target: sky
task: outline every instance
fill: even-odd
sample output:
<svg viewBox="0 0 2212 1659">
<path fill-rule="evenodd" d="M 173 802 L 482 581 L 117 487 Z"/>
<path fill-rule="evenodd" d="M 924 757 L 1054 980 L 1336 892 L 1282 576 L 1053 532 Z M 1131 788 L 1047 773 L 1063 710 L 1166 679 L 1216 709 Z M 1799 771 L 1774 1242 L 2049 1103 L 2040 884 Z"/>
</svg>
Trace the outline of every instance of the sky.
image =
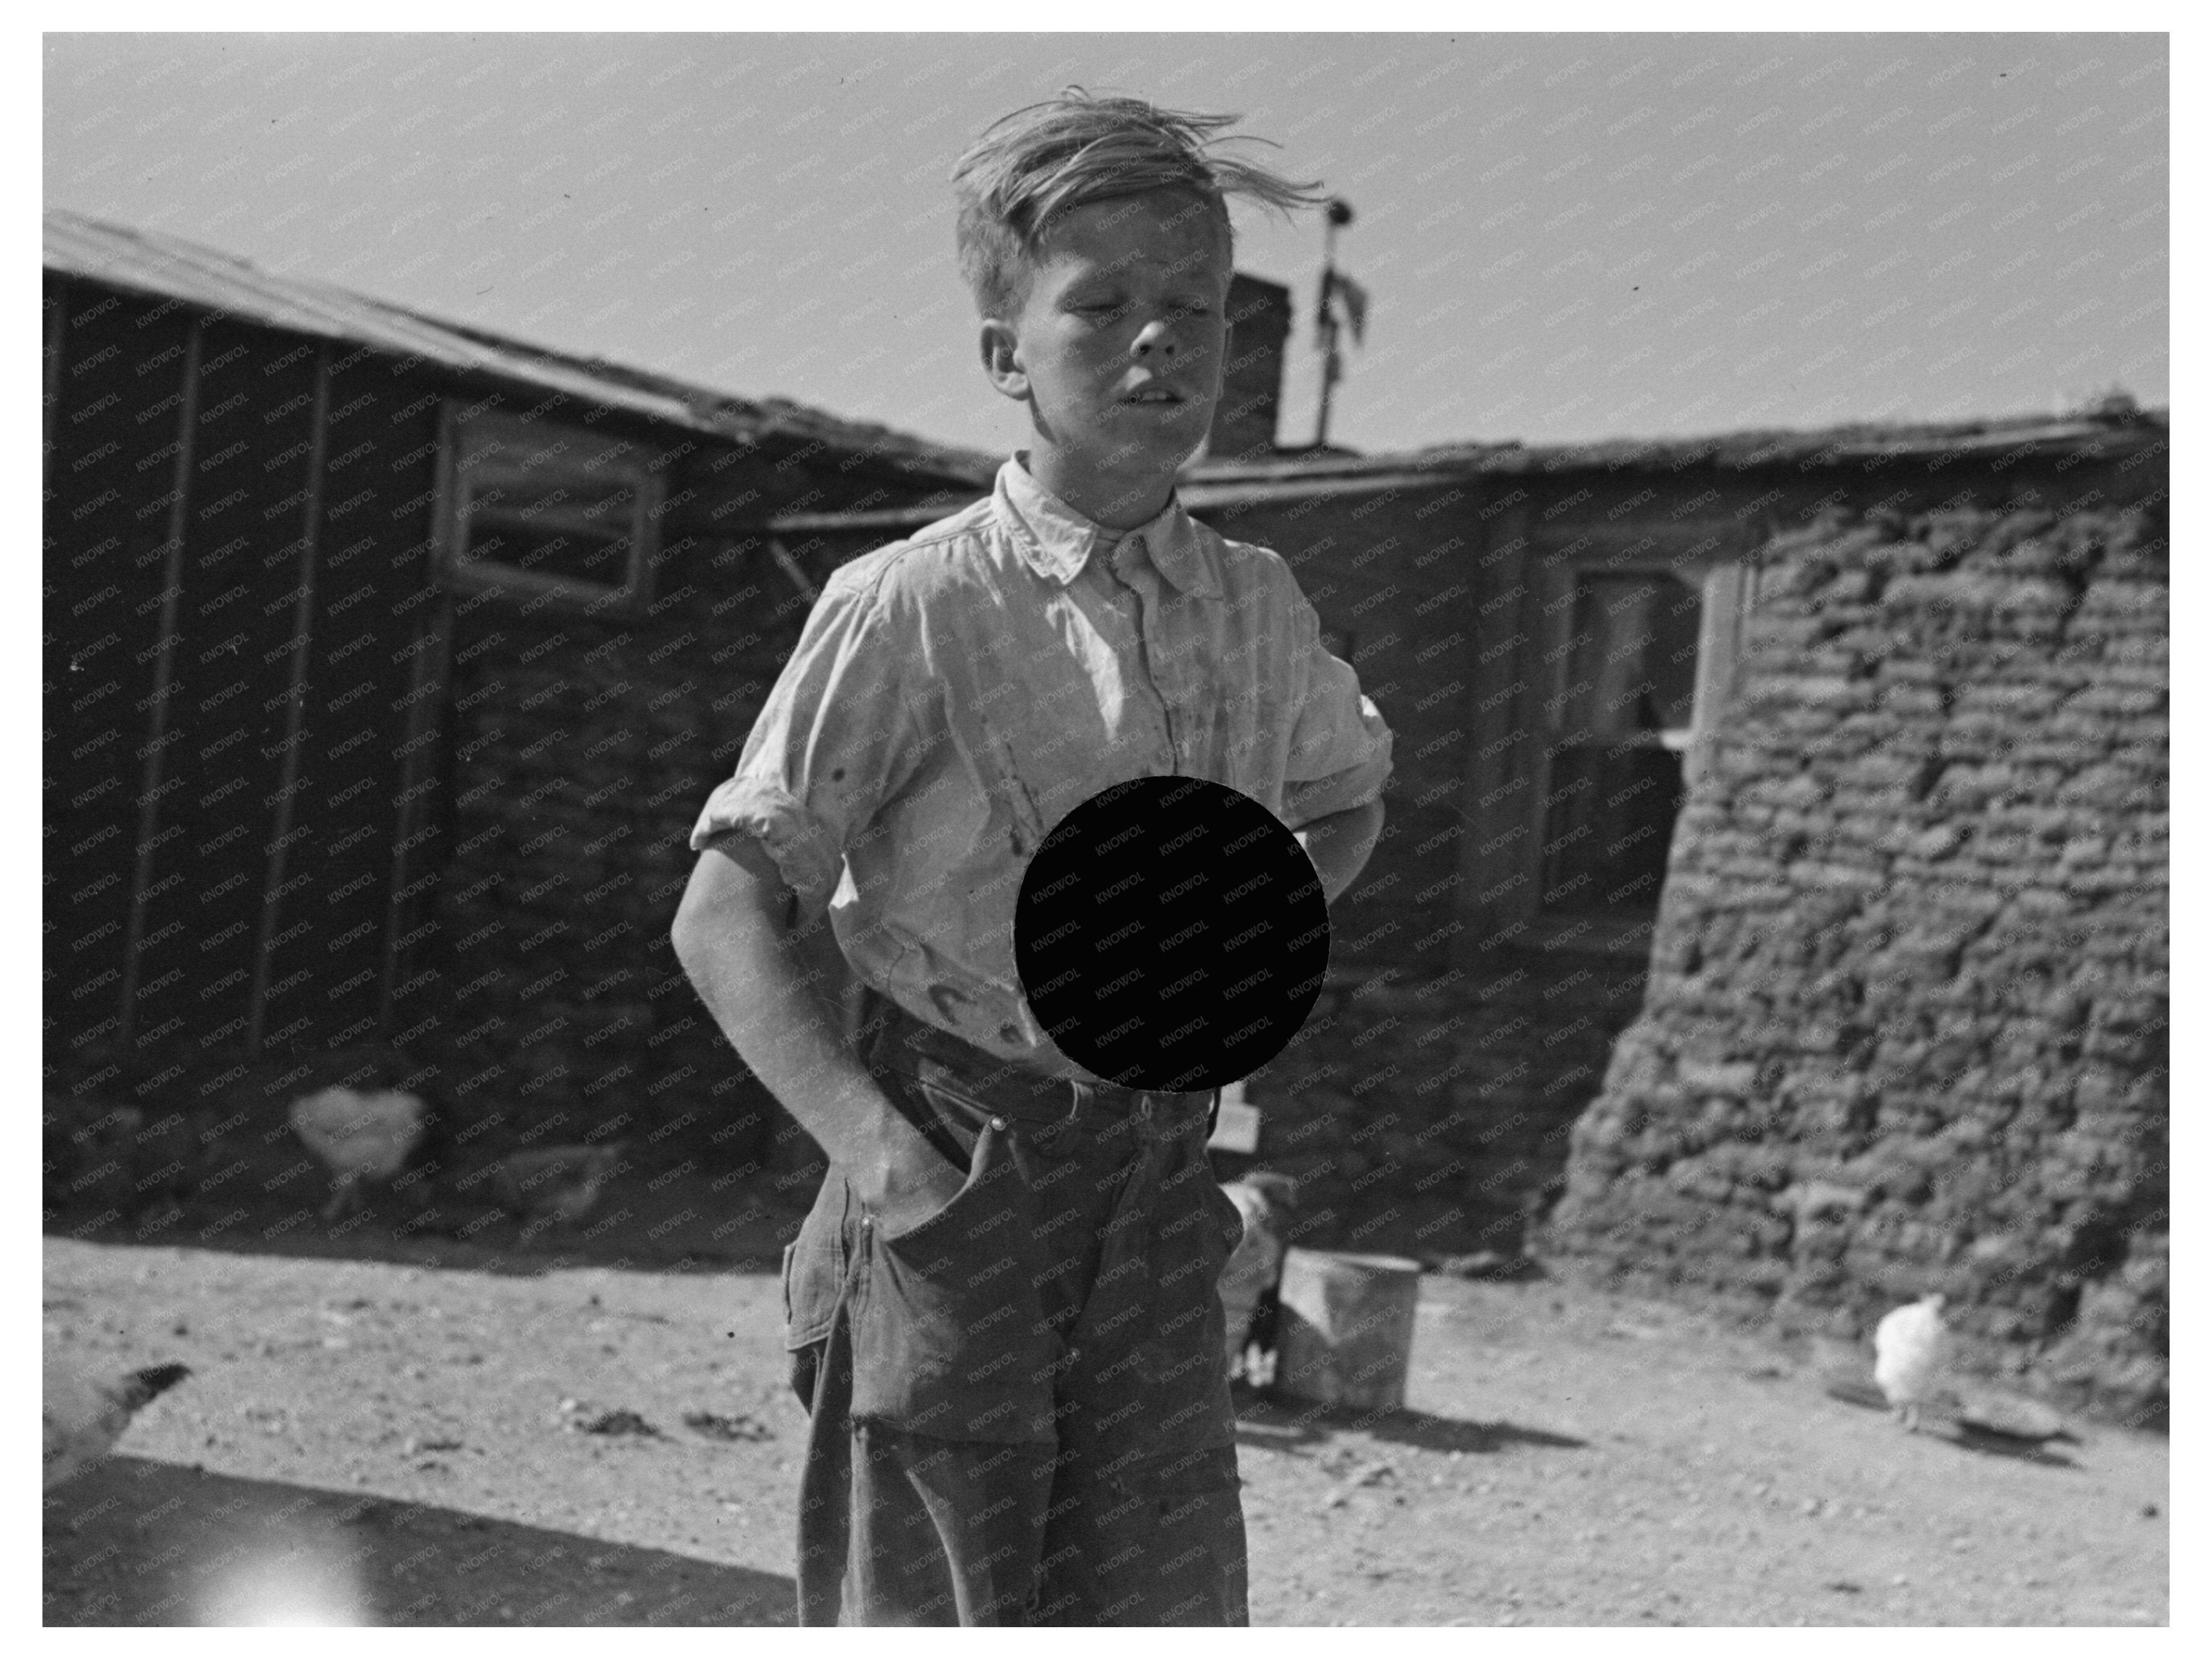
<svg viewBox="0 0 2212 1659">
<path fill-rule="evenodd" d="M 1002 452 L 1022 441 L 1024 415 L 983 380 L 971 303 L 953 271 L 950 169 L 989 120 L 1070 82 L 1244 118 L 1239 127 L 1281 148 L 1249 150 L 1352 204 L 1337 260 L 1372 296 L 1364 343 L 1347 349 L 1329 437 L 1368 453 L 1459 441 L 1538 441 L 2060 412 L 2118 389 L 2150 406 L 2167 404 L 2168 65 L 2161 34 L 64 34 L 44 36 L 45 203 L 204 242 L 278 272 L 320 278 L 444 318 L 652 369 L 740 396 L 778 395 L 942 441 Z M 1320 216 L 1237 206 L 1238 268 L 1290 285 L 1297 308 L 1279 441 L 1312 441 L 1320 374 L 1310 312 L 1323 249 Z"/>
</svg>

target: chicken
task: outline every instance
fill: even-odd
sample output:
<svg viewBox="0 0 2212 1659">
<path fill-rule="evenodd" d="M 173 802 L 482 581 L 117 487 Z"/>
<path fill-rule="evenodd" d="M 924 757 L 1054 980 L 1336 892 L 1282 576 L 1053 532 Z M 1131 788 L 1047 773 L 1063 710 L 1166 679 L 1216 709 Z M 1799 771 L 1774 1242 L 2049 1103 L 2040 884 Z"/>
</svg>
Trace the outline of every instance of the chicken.
<svg viewBox="0 0 2212 1659">
<path fill-rule="evenodd" d="M 43 1487 L 50 1489 L 108 1455 L 139 1408 L 191 1374 L 182 1364 L 165 1364 L 106 1377 L 90 1376 L 66 1364 L 48 1362 L 43 1373 Z"/>
<path fill-rule="evenodd" d="M 500 1161 L 493 1171 L 493 1190 L 501 1206 L 521 1219 L 574 1224 L 594 1206 L 601 1187 L 615 1173 L 627 1139 L 596 1146 L 563 1146 L 513 1152 Z"/>
<path fill-rule="evenodd" d="M 1940 1291 L 1892 1310 L 1877 1324 L 1874 1339 L 1875 1350 L 1875 1380 L 1892 1407 L 1896 1411 L 1908 1431 L 1917 1432 L 1922 1407 L 1934 1392 L 1946 1358 L 1947 1331 L 1941 1316 L 1946 1299 Z"/>
<path fill-rule="evenodd" d="M 341 1085 L 295 1098 L 287 1112 L 291 1126 L 306 1146 L 333 1172 L 332 1193 L 322 1212 L 326 1221 L 362 1206 L 362 1185 L 370 1182 L 389 1183 L 406 1170 L 410 1160 L 424 1139 L 432 1109 L 420 1093 L 399 1089 L 358 1089 Z"/>
<path fill-rule="evenodd" d="M 1275 1343 L 1276 1293 L 1288 1244 L 1287 1224 L 1297 1202 L 1297 1183 L 1293 1178 L 1272 1171 L 1255 1171 L 1223 1187 L 1244 1218 L 1244 1234 L 1224 1267 L 1218 1288 L 1225 1316 L 1226 1361 L 1232 1377 L 1242 1372 L 1249 1376 L 1248 1351 L 1256 1346 L 1271 1362 Z"/>
</svg>

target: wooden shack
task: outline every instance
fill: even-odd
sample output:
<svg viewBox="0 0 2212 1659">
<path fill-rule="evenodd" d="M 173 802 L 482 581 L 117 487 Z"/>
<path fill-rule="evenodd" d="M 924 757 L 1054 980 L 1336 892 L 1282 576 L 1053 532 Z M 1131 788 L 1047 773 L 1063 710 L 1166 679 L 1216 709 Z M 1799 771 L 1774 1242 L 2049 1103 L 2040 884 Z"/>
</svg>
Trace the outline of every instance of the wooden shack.
<svg viewBox="0 0 2212 1659">
<path fill-rule="evenodd" d="M 688 1122 L 738 1152 L 766 1134 L 766 1117 L 665 947 L 696 807 L 727 769 L 811 601 L 814 580 L 761 526 L 775 512 L 973 499 L 992 461 L 781 401 L 751 402 L 430 319 L 319 283 L 273 276 L 212 251 L 50 210 L 45 227 L 45 1037 L 50 1076 L 159 1057 L 171 1099 L 216 1090 L 253 1056 L 381 1039 L 437 1059 L 463 1110 L 507 1126 Z"/>
</svg>

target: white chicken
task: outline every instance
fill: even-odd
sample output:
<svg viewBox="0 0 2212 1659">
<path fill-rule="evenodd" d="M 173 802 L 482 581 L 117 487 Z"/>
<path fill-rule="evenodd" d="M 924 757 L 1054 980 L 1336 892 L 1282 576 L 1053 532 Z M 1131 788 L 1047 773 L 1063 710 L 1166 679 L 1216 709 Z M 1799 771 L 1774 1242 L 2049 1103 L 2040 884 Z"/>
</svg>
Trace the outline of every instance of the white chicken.
<svg viewBox="0 0 2212 1659">
<path fill-rule="evenodd" d="M 1881 1320 L 1875 1331 L 1875 1380 L 1909 1431 L 1917 1432 L 1922 1406 L 1930 1399 L 1947 1358 L 1948 1333 L 1941 1315 L 1947 1298 L 1939 1291 L 1892 1310 Z"/>
<path fill-rule="evenodd" d="M 288 1111 L 292 1127 L 309 1150 L 333 1172 L 332 1193 L 322 1212 L 326 1221 L 362 1206 L 361 1188 L 365 1181 L 388 1182 L 403 1172 L 425 1133 L 431 1109 L 420 1094 L 397 1089 L 361 1091 L 341 1085 L 295 1099 Z"/>
<path fill-rule="evenodd" d="M 510 1153 L 495 1167 L 492 1188 L 500 1205 L 521 1219 L 573 1224 L 581 1219 L 595 1206 L 602 1185 L 614 1175 L 621 1154 L 629 1143 L 625 1139 L 595 1146 L 562 1146 Z"/>
<path fill-rule="evenodd" d="M 94 1376 L 66 1364 L 50 1362 L 44 1368 L 42 1409 L 44 1488 L 50 1489 L 108 1455 L 139 1408 L 191 1374 L 187 1366 L 173 1363 L 148 1367 L 112 1376 Z"/>
<path fill-rule="evenodd" d="M 1232 1378 L 1244 1370 L 1249 1349 L 1256 1345 L 1266 1354 L 1272 1354 L 1274 1346 L 1275 1297 L 1287 1248 L 1288 1219 L 1297 1201 L 1295 1179 L 1273 1171 L 1255 1171 L 1223 1186 L 1223 1192 L 1235 1203 L 1244 1221 L 1243 1235 L 1224 1266 L 1218 1285 L 1225 1318 L 1226 1361 Z"/>
</svg>

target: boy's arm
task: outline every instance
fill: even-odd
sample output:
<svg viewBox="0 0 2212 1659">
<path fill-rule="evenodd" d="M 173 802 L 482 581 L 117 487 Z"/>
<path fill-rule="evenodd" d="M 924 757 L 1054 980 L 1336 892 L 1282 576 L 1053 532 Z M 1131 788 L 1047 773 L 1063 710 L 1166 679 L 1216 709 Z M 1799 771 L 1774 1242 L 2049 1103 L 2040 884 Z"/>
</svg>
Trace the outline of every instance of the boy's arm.
<svg viewBox="0 0 2212 1659">
<path fill-rule="evenodd" d="M 1331 904 L 1359 877 L 1378 839 L 1384 823 L 1384 808 L 1381 798 L 1309 823 L 1294 834 L 1313 863 L 1323 886 L 1325 902 Z"/>
<path fill-rule="evenodd" d="M 825 1006 L 812 993 L 786 924 L 794 896 L 768 853 L 748 834 L 735 832 L 719 836 L 701 855 L 671 928 L 675 953 L 708 1010 L 744 1061 L 817 1141 L 852 1185 L 863 1206 L 887 1232 L 901 1231 L 945 1206 L 964 1185 L 964 1174 L 948 1163 L 893 1105 L 841 1040 Z"/>
</svg>

